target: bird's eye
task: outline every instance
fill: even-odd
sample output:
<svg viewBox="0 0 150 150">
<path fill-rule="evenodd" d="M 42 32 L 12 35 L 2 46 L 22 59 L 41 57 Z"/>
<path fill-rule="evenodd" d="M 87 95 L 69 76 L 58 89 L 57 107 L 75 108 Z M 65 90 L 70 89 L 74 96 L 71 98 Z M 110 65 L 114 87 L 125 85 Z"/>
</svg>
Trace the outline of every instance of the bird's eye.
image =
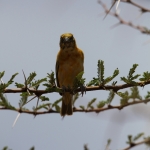
<svg viewBox="0 0 150 150">
<path fill-rule="evenodd" d="M 72 35 L 70 38 L 70 39 L 72 42 L 74 38 L 73 37 Z"/>
</svg>

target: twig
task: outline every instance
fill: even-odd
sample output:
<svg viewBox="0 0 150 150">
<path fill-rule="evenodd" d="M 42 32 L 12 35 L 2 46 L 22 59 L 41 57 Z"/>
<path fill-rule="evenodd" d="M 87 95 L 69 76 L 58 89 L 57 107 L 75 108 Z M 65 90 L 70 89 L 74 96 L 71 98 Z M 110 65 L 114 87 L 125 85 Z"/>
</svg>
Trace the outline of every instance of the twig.
<svg viewBox="0 0 150 150">
<path fill-rule="evenodd" d="M 114 87 L 114 85 L 110 85 L 96 86 L 92 86 L 86 87 L 86 91 L 104 90 L 113 90 L 115 92 L 120 91 L 118 90 L 129 88 L 134 86 L 138 86 L 143 87 L 146 85 L 150 84 L 150 80 L 143 82 L 136 82 L 136 85 L 130 84 L 115 85 Z M 58 87 L 54 87 L 56 88 L 52 88 L 51 91 L 41 90 L 36 90 L 32 88 L 33 89 L 28 88 L 29 92 L 34 93 L 36 94 L 34 95 L 40 95 L 50 93 L 61 91 L 62 89 Z M 27 92 L 27 89 L 25 88 L 15 88 L 13 89 L 5 89 L 3 93 L 18 93 Z M 83 89 L 79 88 L 73 92 L 75 92 L 75 93 L 83 91 L 81 90 Z M 70 89 L 66 89 L 66 92 L 70 92 L 71 94 L 72 90 Z"/>
<path fill-rule="evenodd" d="M 126 103 L 128 104 L 116 106 L 109 105 L 106 107 L 102 108 L 86 109 L 81 109 L 73 108 L 73 112 L 83 112 L 87 113 L 94 112 L 99 113 L 103 111 L 114 109 L 116 109 L 120 110 L 128 106 L 133 105 L 144 103 L 146 104 L 146 103 L 150 102 L 150 99 L 147 99 L 143 100 L 137 101 Z M 37 112 L 28 110 L 21 110 L 17 108 L 15 110 L 13 109 L 8 108 L 4 107 L 1 107 L 0 110 L 11 110 L 16 111 L 20 113 L 25 113 L 35 115 L 47 114 L 52 113 L 59 113 L 58 111 L 51 109 L 47 111 L 41 111 Z"/>
<path fill-rule="evenodd" d="M 120 22 L 116 24 L 119 25 L 120 24 L 121 25 L 122 24 L 127 25 L 131 27 L 140 31 L 145 34 L 150 34 L 150 30 L 145 27 L 141 26 L 137 26 L 132 23 L 133 22 L 128 22 L 121 18 L 118 13 L 114 12 L 116 13 L 110 12 L 109 11 L 109 10 L 105 4 L 100 0 L 97 2 L 102 6 L 106 13 L 106 14 L 109 13 L 109 15 L 116 17 L 119 21 Z M 141 7 L 142 12 L 150 12 L 150 10 L 144 9 L 146 8 Z M 127 2 L 131 0 L 126 0 L 128 1 L 120 1 L 123 2 Z M 131 5 L 133 3 L 134 4 L 132 1 Z M 135 5 L 139 6 L 136 4 L 135 4 Z"/>
<path fill-rule="evenodd" d="M 130 146 L 129 146 L 122 150 L 129 150 L 134 147 L 142 144 L 146 144 L 146 143 L 150 142 L 150 139 L 145 139 L 147 140 L 144 140 L 140 142 L 135 143 L 131 143 Z"/>
</svg>

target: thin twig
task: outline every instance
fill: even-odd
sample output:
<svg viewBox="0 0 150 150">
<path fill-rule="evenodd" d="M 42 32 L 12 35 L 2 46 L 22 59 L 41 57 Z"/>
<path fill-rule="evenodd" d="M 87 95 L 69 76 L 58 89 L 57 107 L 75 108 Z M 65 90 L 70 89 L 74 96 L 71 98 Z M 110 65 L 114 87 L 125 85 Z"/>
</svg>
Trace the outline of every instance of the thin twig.
<svg viewBox="0 0 150 150">
<path fill-rule="evenodd" d="M 83 112 L 87 113 L 94 112 L 99 113 L 103 111 L 114 109 L 116 109 L 120 110 L 128 106 L 139 104 L 145 103 L 146 105 L 146 103 L 150 102 L 150 99 L 147 99 L 143 100 L 130 102 L 124 105 L 120 105 L 116 106 L 108 105 L 107 107 L 101 108 L 87 109 L 83 109 L 73 108 L 73 112 Z M 17 112 L 30 114 L 35 115 L 47 114 L 52 113 L 59 113 L 58 111 L 51 109 L 47 111 L 41 111 L 37 112 L 28 110 L 21 110 L 18 108 L 14 109 L 16 110 L 13 109 L 13 111 L 17 111 Z M 0 110 L 12 110 L 12 109 L 4 107 L 1 107 Z"/>
<path fill-rule="evenodd" d="M 150 34 L 150 30 L 147 28 L 142 26 L 138 26 L 137 24 L 137 26 L 135 25 L 131 22 L 126 21 L 120 17 L 118 13 L 114 12 L 116 13 L 110 12 L 109 11 L 109 10 L 105 4 L 100 0 L 97 2 L 102 6 L 106 13 L 110 13 L 108 14 L 115 17 L 120 21 L 116 24 L 119 25 L 120 24 L 121 25 L 122 24 L 127 25 L 131 27 L 140 31 L 145 34 Z M 141 7 L 141 10 L 145 12 L 146 11 L 150 11 L 150 10 L 145 10 L 145 8 Z M 121 1 L 123 2 L 127 2 L 130 0 L 126 1 Z"/>
<path fill-rule="evenodd" d="M 129 150 L 134 147 L 142 144 L 146 144 L 146 143 L 150 142 L 150 140 L 149 139 L 145 139 L 147 140 L 144 140 L 140 142 L 135 143 L 131 143 L 130 146 L 129 146 L 122 150 Z"/>
<path fill-rule="evenodd" d="M 86 89 L 84 90 L 88 91 L 103 90 L 113 90 L 115 92 L 120 91 L 118 90 L 129 88 L 134 86 L 138 86 L 143 87 L 146 85 L 150 84 L 150 80 L 143 82 L 136 82 L 136 85 L 130 84 L 115 85 L 114 87 L 114 85 L 110 85 L 96 86 L 92 86 L 86 87 Z M 40 95 L 50 93 L 56 92 L 59 93 L 59 91 L 63 90 L 62 89 L 58 87 L 54 87 L 56 88 L 52 88 L 51 91 L 41 90 L 36 90 L 32 88 L 33 89 L 28 88 L 28 89 L 31 93 L 35 93 L 35 95 Z M 15 88 L 13 89 L 5 89 L 3 93 L 18 93 L 27 92 L 27 89 L 25 88 Z M 81 90 L 83 89 L 79 88 L 74 91 L 75 93 L 83 91 Z M 70 89 L 66 89 L 66 92 L 70 92 L 71 94 L 72 90 Z"/>
</svg>

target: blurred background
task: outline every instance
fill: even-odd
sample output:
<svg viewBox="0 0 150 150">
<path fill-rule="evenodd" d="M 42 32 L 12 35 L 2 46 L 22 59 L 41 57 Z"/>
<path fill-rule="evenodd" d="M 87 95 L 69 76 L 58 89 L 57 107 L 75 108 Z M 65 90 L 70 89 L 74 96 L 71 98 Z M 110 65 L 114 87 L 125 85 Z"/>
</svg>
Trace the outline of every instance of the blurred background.
<svg viewBox="0 0 150 150">
<path fill-rule="evenodd" d="M 149 63 L 150 47 L 150 37 L 143 34 L 139 31 L 124 25 L 111 29 L 111 27 L 119 21 L 117 19 L 109 15 L 103 20 L 105 15 L 104 10 L 96 0 L 40 0 L 0 0 L 0 72 L 5 71 L 5 75 L 2 81 L 7 82 L 14 73 L 18 72 L 20 74 L 15 78 L 15 82 L 24 83 L 24 78 L 22 72 L 22 68 L 27 76 L 34 71 L 37 73 L 36 79 L 45 78 L 47 74 L 55 70 L 56 55 L 59 50 L 59 39 L 61 34 L 69 32 L 73 33 L 79 48 L 83 50 L 85 55 L 85 63 L 84 61 L 86 84 L 94 77 L 97 77 L 97 61 L 100 59 L 104 61 L 105 67 L 105 77 L 111 76 L 116 68 L 120 69 L 120 74 L 115 79 L 120 84 L 124 83 L 120 81 L 120 77 L 128 75 L 129 70 L 134 63 L 140 64 L 135 73 L 141 74 L 145 71 L 150 71 Z M 59 114 L 49 114 L 36 116 L 25 114 L 21 115 L 14 128 L 11 127 L 18 113 L 11 111 L 0 111 L 0 149 L 6 146 L 14 150 L 26 150 L 34 146 L 36 150 L 60 149 L 65 150 L 70 150 L 83 149 L 83 145 L 87 144 L 90 150 L 104 150 L 108 139 L 111 138 L 112 142 L 110 146 L 110 150 L 120 150 L 127 147 L 126 141 L 129 134 L 136 135 L 139 133 L 144 132 L 146 136 L 150 135 L 150 119 L 149 104 L 139 104 L 141 105 L 130 106 L 121 110 L 109 110 L 98 114 L 94 113 L 74 113 L 73 116 L 67 116 L 63 119 Z M 121 17 L 127 21 L 131 21 L 135 24 L 150 27 L 150 14 L 148 13 L 141 15 L 139 9 L 128 4 L 124 3 L 120 3 L 119 7 Z M 101 100 L 106 100 L 110 91 L 92 91 L 87 93 L 77 101 L 76 106 L 85 105 L 93 98 L 97 98 L 97 103 Z M 19 94 L 7 94 L 7 98 L 11 104 L 17 107 L 20 99 Z M 60 98 L 60 94 L 55 93 L 44 95 L 49 97 L 51 103 Z M 137 0 L 135 1 L 145 7 L 150 9 L 150 4 L 149 0 Z M 141 97 L 142 95 L 143 99 L 150 87 L 149 85 L 143 88 L 139 88 Z M 25 107 L 31 108 L 37 104 L 35 99 Z M 120 101 L 120 97 L 116 96 L 112 104 L 117 105 Z M 145 149 L 145 145 L 132 148 L 138 150 Z M 108 0 L 105 2 L 109 9 L 112 1 Z M 9 87 L 14 89 L 14 84 Z M 111 11 L 115 11 L 114 7 Z"/>
</svg>

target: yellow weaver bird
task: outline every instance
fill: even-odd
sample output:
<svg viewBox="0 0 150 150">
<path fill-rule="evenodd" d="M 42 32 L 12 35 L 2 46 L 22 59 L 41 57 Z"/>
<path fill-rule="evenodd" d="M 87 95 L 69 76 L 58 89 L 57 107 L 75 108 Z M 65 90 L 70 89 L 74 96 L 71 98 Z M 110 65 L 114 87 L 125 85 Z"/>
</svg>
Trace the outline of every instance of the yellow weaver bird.
<svg viewBox="0 0 150 150">
<path fill-rule="evenodd" d="M 56 66 L 56 76 L 57 86 L 61 88 L 66 87 L 72 87 L 76 76 L 78 75 L 78 73 L 82 72 L 84 69 L 83 62 L 84 64 L 84 55 L 82 50 L 77 47 L 75 39 L 72 33 L 65 33 L 60 36 L 60 49 L 57 55 Z M 73 112 L 72 107 L 72 101 L 73 95 L 68 92 L 64 92 L 62 95 L 62 103 L 61 112 L 61 116 L 70 115 L 72 115 Z"/>
</svg>

